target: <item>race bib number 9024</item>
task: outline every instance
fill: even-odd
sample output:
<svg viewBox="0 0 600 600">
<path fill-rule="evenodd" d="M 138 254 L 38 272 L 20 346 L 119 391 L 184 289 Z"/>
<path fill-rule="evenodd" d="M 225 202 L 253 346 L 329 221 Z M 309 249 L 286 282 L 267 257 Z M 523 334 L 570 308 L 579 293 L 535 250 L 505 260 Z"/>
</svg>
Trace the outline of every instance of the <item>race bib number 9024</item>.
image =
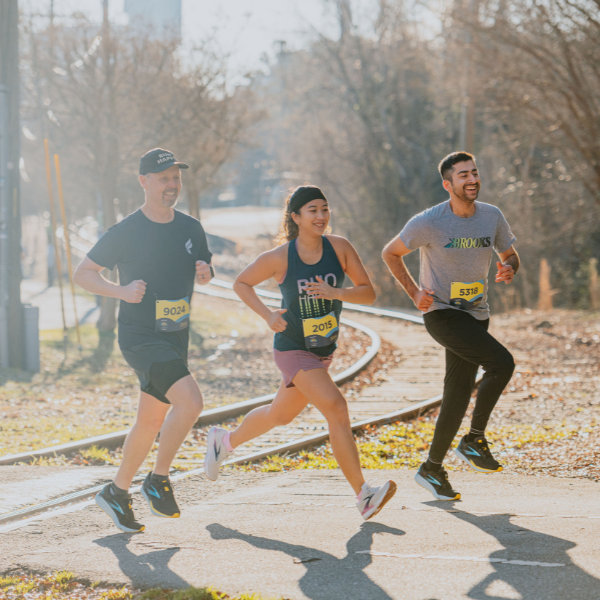
<svg viewBox="0 0 600 600">
<path fill-rule="evenodd" d="M 328 346 L 336 342 L 339 334 L 339 329 L 337 319 L 334 312 L 329 313 L 329 314 L 319 318 L 315 318 L 303 319 L 303 331 L 305 339 L 305 344 L 307 348 L 312 348 Z"/>
<path fill-rule="evenodd" d="M 160 332 L 170 332 L 179 331 L 189 326 L 190 306 L 189 297 L 178 300 L 156 300 L 156 320 L 155 331 Z"/>
<path fill-rule="evenodd" d="M 467 283 L 463 282 L 451 282 L 450 304 L 464 310 L 471 310 L 480 304 L 483 298 L 485 287 L 484 279 L 479 281 L 471 282 Z"/>
</svg>

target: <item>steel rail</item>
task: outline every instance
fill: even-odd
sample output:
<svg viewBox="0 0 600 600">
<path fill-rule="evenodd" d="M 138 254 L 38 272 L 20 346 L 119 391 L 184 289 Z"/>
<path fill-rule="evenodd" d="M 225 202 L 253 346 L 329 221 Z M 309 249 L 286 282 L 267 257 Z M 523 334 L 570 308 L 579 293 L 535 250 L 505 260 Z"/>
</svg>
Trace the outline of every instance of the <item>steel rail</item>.
<svg viewBox="0 0 600 600">
<path fill-rule="evenodd" d="M 103 488 L 103 484 L 66 495 L 35 505 L 0 515 L 0 532 L 7 532 L 39 520 L 43 520 L 71 510 L 80 510 L 94 502 L 90 498 Z M 40 456 L 52 456 L 59 452 L 63 453 L 80 449 L 96 444 L 106 445 L 123 441 L 129 430 L 117 432 L 28 453 L 0 458 L 0 464 L 13 464 L 24 459 Z M 224 463 L 232 465 L 249 463 L 259 461 L 271 455 L 291 453 L 320 444 L 329 438 L 329 430 L 233 459 Z M 352 430 L 356 431 L 369 426 L 414 418 L 436 406 L 441 402 L 442 395 L 438 395 L 406 408 L 352 424 Z M 276 394 L 270 394 L 261 397 L 206 411 L 201 416 L 196 425 L 205 425 L 245 413 L 254 408 L 271 402 Z M 379 335 L 370 328 L 342 317 L 340 322 L 363 331 L 371 337 L 371 346 L 366 354 L 353 365 L 333 378 L 336 383 L 340 384 L 352 378 L 372 360 L 379 350 L 381 343 Z M 423 325 L 423 319 L 401 312 L 349 304 L 343 304 L 345 309 L 398 319 Z M 195 286 L 195 291 L 207 295 L 240 301 L 237 296 L 211 289 L 206 286 Z M 282 295 L 258 289 L 257 294 L 266 299 L 265 303 L 272 306 L 279 305 Z M 202 467 L 171 476 L 172 481 L 180 480 L 204 472 Z M 232 283 L 213 278 L 211 285 L 233 291 Z M 132 493 L 138 492 L 142 486 L 136 486 L 131 489 Z M 4 461 L 15 459 L 11 462 Z"/>
<path fill-rule="evenodd" d="M 344 310 L 350 310 L 379 316 L 383 316 L 407 321 L 422 325 L 424 325 L 424 321 L 422 317 L 405 313 L 399 311 L 384 309 L 344 302 Z M 271 299 L 281 301 L 281 294 L 254 287 L 257 295 Z M 233 291 L 233 284 L 217 278 L 213 278 L 209 285 L 215 286 Z M 195 292 L 205 293 L 202 286 L 195 285 Z M 232 296 L 221 296 L 229 298 Z"/>
<path fill-rule="evenodd" d="M 95 445 L 105 447 L 116 447 L 124 441 L 130 429 L 126 429 L 111 433 L 28 452 L 0 457 L 0 466 L 26 462 L 41 458 L 45 458 L 81 450 Z M 205 411 L 199 418 L 195 425 L 196 427 L 213 423 L 244 414 L 254 408 L 270 403 L 274 399 L 275 393 Z M 342 318 L 341 322 L 364 332 L 371 337 L 371 349 L 363 358 L 348 369 L 333 378 L 336 383 L 340 385 L 352 378 L 370 362 L 377 353 L 380 347 L 380 338 L 373 330 L 358 323 Z M 423 325 L 423 319 L 403 312 L 376 308 L 348 303 L 344 303 L 344 309 L 402 320 Z M 233 284 L 215 277 L 209 285 L 230 291 L 230 293 L 220 292 L 207 286 L 196 285 L 194 289 L 198 293 L 231 300 L 240 301 L 233 291 Z M 278 306 L 282 296 L 277 293 L 255 288 L 258 295 L 264 298 L 268 306 Z"/>
<path fill-rule="evenodd" d="M 84 449 L 94 445 L 104 447 L 116 447 L 124 441 L 130 429 L 119 431 L 53 446 L 33 451 L 0 457 L 0 466 L 26 462 L 41 458 L 51 457 Z M 195 423 L 195 428 L 223 421 L 246 413 L 253 409 L 270 403 L 275 398 L 276 392 L 251 399 L 204 411 Z M 341 317 L 340 323 L 364 332 L 370 337 L 371 343 L 364 355 L 352 365 L 340 373 L 333 376 L 334 383 L 340 385 L 354 378 L 359 372 L 365 368 L 378 353 L 381 346 L 381 339 L 375 331 L 363 325 Z"/>
<path fill-rule="evenodd" d="M 85 508 L 93 503 L 92 497 L 106 485 L 102 484 L 50 500 L 46 502 L 7 513 L 0 516 L 0 533 L 5 533 L 41 520 L 45 520 L 66 512 L 74 512 Z M 224 465 L 240 465 L 259 461 L 275 454 L 290 454 L 322 443 L 329 438 L 329 430 L 318 433 L 226 461 Z M 442 396 L 438 395 L 408 407 L 382 415 L 351 424 L 353 432 L 374 425 L 381 425 L 393 422 L 411 420 L 432 409 L 441 402 Z M 188 471 L 176 474 L 170 477 L 171 481 L 178 481 L 204 472 L 203 466 Z M 141 489 L 141 484 L 130 488 L 130 493 L 138 493 Z M 142 477 L 136 477 L 136 481 L 141 481 Z"/>
</svg>

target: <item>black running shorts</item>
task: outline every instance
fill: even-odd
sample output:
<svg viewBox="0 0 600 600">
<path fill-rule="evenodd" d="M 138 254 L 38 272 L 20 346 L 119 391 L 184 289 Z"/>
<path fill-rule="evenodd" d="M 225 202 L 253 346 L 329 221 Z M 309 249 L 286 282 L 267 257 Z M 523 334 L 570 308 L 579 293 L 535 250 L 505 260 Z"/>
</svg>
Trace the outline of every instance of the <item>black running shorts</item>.
<svg viewBox="0 0 600 600">
<path fill-rule="evenodd" d="M 140 390 L 154 397 L 163 403 L 170 404 L 166 394 L 173 384 L 190 374 L 187 364 L 187 352 L 184 356 L 180 350 L 168 344 L 145 344 L 122 350 L 123 356 L 128 363 L 134 370 L 140 382 Z"/>
</svg>

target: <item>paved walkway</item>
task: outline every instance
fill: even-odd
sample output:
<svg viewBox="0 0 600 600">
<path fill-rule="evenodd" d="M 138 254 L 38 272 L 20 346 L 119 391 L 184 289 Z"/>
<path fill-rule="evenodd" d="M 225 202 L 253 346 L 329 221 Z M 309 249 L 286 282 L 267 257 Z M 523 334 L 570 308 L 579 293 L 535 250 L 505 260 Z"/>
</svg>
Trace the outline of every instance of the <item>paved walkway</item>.
<svg viewBox="0 0 600 600">
<path fill-rule="evenodd" d="M 32 280 L 23 280 L 21 286 L 21 294 L 22 302 L 31 304 L 39 307 L 40 311 L 39 331 L 59 329 L 63 328 L 60 290 L 58 286 L 48 287 L 45 283 Z M 90 296 L 76 293 L 77 314 L 80 324 L 89 323 L 95 323 L 99 315 L 99 309 L 95 301 Z M 70 286 L 67 282 L 63 287 L 63 295 L 66 323 L 67 327 L 75 327 L 73 304 Z"/>
<path fill-rule="evenodd" d="M 18 565 L 37 570 L 70 569 L 83 578 L 144 587 L 159 585 L 177 587 L 214 585 L 231 594 L 249 591 L 296 600 L 514 598 L 529 600 L 591 600 L 600 597 L 600 509 L 597 484 L 589 481 L 501 474 L 489 476 L 465 473 L 452 474 L 452 482 L 463 494 L 463 502 L 445 503 L 431 501 L 429 494 L 414 484 L 411 471 L 370 472 L 373 479 L 395 478 L 399 485 L 399 493 L 376 519 L 363 524 L 354 506 L 351 491 L 338 471 L 299 471 L 277 474 L 231 473 L 214 484 L 197 475 L 177 483 L 176 489 L 182 510 L 182 519 L 164 520 L 151 516 L 138 493 L 133 504 L 147 529 L 142 535 L 119 534 L 109 520 L 95 505 L 0 535 L 0 572 Z"/>
</svg>

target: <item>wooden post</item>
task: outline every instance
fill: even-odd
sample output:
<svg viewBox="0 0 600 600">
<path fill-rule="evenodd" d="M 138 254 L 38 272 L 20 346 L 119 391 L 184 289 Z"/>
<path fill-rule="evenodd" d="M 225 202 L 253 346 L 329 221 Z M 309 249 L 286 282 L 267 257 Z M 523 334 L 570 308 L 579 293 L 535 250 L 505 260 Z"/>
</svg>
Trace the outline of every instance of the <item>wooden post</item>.
<svg viewBox="0 0 600 600">
<path fill-rule="evenodd" d="M 589 264 L 590 276 L 589 286 L 590 294 L 590 306 L 592 310 L 596 310 L 600 308 L 600 284 L 599 284 L 597 267 L 598 263 L 598 259 L 592 257 Z"/>
<path fill-rule="evenodd" d="M 554 294 L 558 293 L 559 290 L 555 290 L 551 288 L 550 278 L 551 268 L 547 261 L 544 257 L 540 262 L 539 285 L 539 294 L 538 309 L 544 311 L 549 311 L 553 309 L 553 303 L 552 298 Z"/>
<path fill-rule="evenodd" d="M 52 234 L 55 252 L 55 258 L 58 282 L 60 293 L 61 306 L 63 325 L 63 335 L 65 346 L 65 353 L 66 351 L 67 337 L 68 333 L 65 314 L 63 289 L 62 284 L 62 268 L 60 256 L 60 247 L 58 243 L 56 234 L 57 226 L 53 193 L 52 186 L 52 180 L 48 140 L 44 138 L 44 144 L 46 164 L 46 172 L 49 200 Z"/>
</svg>

